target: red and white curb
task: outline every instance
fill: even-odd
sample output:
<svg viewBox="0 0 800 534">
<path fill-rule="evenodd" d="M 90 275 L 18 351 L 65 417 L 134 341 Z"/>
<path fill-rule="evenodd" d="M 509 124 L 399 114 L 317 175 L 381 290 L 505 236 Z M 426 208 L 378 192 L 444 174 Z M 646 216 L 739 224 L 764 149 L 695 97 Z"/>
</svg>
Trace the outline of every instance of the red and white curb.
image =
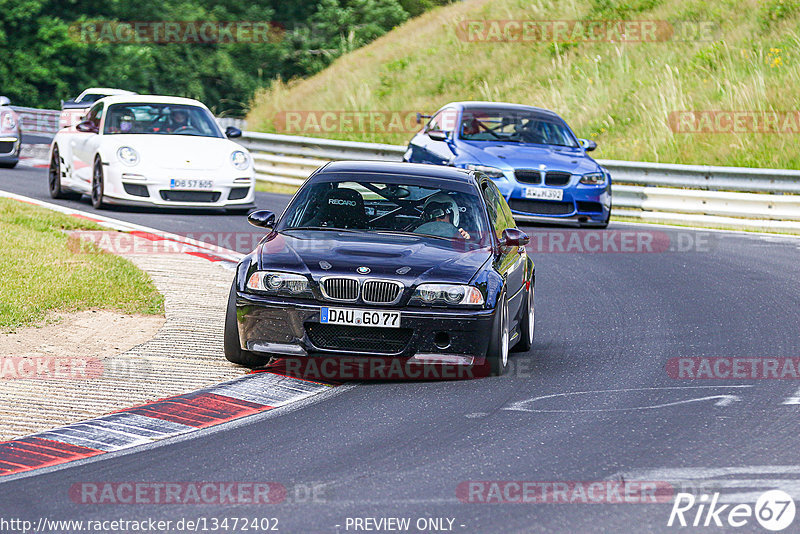
<svg viewBox="0 0 800 534">
<path fill-rule="evenodd" d="M 193 392 L 163 399 L 96 418 L 13 440 L 0 443 L 0 477 L 53 466 L 146 444 L 210 427 L 291 404 L 331 389 L 333 385 L 274 374 L 269 372 L 259 372 Z"/>
<path fill-rule="evenodd" d="M 127 449 L 192 432 L 292 404 L 332 389 L 336 385 L 291 377 L 269 372 L 258 372 L 193 392 L 166 398 L 77 423 L 0 443 L 0 477 L 17 474 Z M 88 213 L 0 190 L 0 196 L 92 221 L 107 228 L 130 233 L 138 237 L 154 241 L 166 240 L 180 244 L 182 252 L 230 267 L 236 263 L 243 255 L 235 251 L 181 236 L 111 218 Z"/>
<path fill-rule="evenodd" d="M 99 225 L 110 229 L 128 233 L 152 241 L 169 241 L 179 246 L 181 251 L 186 254 L 206 259 L 213 262 L 236 263 L 245 255 L 236 251 L 164 231 L 112 218 L 86 212 L 47 202 L 5 191 L 0 190 L 0 197 L 7 198 L 94 222 Z"/>
</svg>

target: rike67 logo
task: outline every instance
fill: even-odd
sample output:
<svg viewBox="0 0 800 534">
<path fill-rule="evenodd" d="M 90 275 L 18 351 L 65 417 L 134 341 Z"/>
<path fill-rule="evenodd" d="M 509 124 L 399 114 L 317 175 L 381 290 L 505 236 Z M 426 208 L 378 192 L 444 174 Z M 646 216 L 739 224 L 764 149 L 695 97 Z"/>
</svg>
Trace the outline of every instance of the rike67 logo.
<svg viewBox="0 0 800 534">
<path fill-rule="evenodd" d="M 796 510 L 794 501 L 789 494 L 781 490 L 771 490 L 762 494 L 757 500 L 754 506 L 747 504 L 719 504 L 720 493 L 714 493 L 712 498 L 707 494 L 703 494 L 698 497 L 689 493 L 678 493 L 675 498 L 667 526 L 722 527 L 730 527 L 737 528 L 750 524 L 753 518 L 765 529 L 775 532 L 784 530 L 792 523 L 795 517 Z"/>
</svg>

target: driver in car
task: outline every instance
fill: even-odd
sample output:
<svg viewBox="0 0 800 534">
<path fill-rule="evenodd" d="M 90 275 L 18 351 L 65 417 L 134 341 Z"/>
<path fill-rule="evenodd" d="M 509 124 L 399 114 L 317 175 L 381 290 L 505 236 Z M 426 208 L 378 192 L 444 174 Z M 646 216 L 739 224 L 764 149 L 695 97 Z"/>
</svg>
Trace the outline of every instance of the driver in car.
<svg viewBox="0 0 800 534">
<path fill-rule="evenodd" d="M 175 132 L 192 128 L 189 124 L 188 115 L 187 111 L 183 109 L 179 108 L 174 110 L 171 114 L 171 123 L 167 130 L 169 132 Z"/>
<path fill-rule="evenodd" d="M 433 195 L 427 199 L 423 207 L 421 218 L 424 222 L 413 231 L 416 233 L 424 234 L 447 238 L 460 237 L 469 241 L 471 235 L 463 229 L 457 226 L 459 221 L 459 207 L 449 195 L 440 192 Z"/>
</svg>

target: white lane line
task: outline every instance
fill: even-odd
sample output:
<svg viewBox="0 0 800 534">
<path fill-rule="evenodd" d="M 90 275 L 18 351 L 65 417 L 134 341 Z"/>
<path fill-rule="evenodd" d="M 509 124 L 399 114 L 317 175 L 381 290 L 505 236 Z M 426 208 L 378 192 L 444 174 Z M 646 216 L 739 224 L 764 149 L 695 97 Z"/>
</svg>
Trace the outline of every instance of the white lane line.
<svg viewBox="0 0 800 534">
<path fill-rule="evenodd" d="M 800 388 L 798 388 L 794 393 L 792 397 L 787 397 L 782 403 L 782 405 L 800 405 Z"/>
<path fill-rule="evenodd" d="M 201 252 L 218 256 L 227 261 L 237 263 L 245 255 L 236 251 L 176 234 L 145 226 L 105 216 L 74 209 L 9 192 L 0 190 L 0 197 L 8 198 L 31 204 L 65 214 L 89 219 L 104 227 L 123 232 L 137 231 L 152 234 L 161 238 L 172 241 L 195 248 L 197 252 Z"/>
<path fill-rule="evenodd" d="M 535 409 L 530 406 L 538 401 L 555 398 L 563 398 L 582 395 L 594 395 L 630 392 L 665 391 L 679 391 L 703 389 L 738 388 L 751 388 L 753 385 L 729 385 L 725 386 L 686 386 L 664 387 L 634 388 L 588 391 L 569 392 L 553 394 L 535 397 L 527 400 L 514 402 L 507 406 L 502 408 L 504 410 L 543 413 L 569 413 L 592 412 L 616 412 L 654 409 L 677 405 L 718 399 L 714 406 L 727 406 L 742 399 L 738 395 L 726 394 L 720 394 L 651 405 L 623 408 L 558 409 Z"/>
<path fill-rule="evenodd" d="M 762 466 L 721 467 L 714 468 L 696 467 L 639 469 L 617 472 L 606 480 L 640 480 L 665 482 L 672 485 L 675 493 L 681 492 L 690 493 L 694 495 L 720 493 L 719 502 L 726 503 L 754 503 L 760 495 L 769 490 L 778 489 L 785 491 L 795 499 L 800 499 L 800 465 L 786 465 L 776 466 L 766 465 Z"/>
</svg>

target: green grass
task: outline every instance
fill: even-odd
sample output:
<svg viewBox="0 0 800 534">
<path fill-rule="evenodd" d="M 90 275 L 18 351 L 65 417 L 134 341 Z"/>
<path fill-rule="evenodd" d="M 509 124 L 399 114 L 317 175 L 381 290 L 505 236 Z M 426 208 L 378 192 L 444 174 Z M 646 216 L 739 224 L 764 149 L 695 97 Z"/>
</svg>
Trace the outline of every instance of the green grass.
<svg viewBox="0 0 800 534">
<path fill-rule="evenodd" d="M 137 268 L 129 260 L 88 247 L 70 247 L 64 230 L 103 229 L 93 223 L 8 199 L 0 199 L 0 232 L 3 236 L 3 245 L 0 250 L 0 330 L 6 332 L 25 326 L 41 323 L 50 311 L 77 311 L 92 308 L 113 309 L 126 313 L 163 314 L 163 298 L 147 274 Z"/>
<path fill-rule="evenodd" d="M 474 99 L 516 102 L 554 109 L 568 121 L 579 136 L 599 142 L 596 158 L 776 168 L 800 168 L 800 151 L 796 150 L 800 134 L 675 134 L 668 125 L 669 113 L 683 110 L 788 111 L 798 110 L 797 89 L 800 84 L 800 0 L 469 0 L 431 11 L 410 21 L 367 46 L 347 54 L 315 77 L 286 83 L 278 82 L 255 96 L 247 122 L 259 131 L 275 131 L 277 112 L 302 110 L 395 111 L 417 110 L 430 113 L 449 101 Z M 626 43 L 470 43 L 457 37 L 458 22 L 477 19 L 576 20 L 665 20 L 672 23 L 709 21 L 718 25 L 709 40 Z M 338 133 L 326 137 L 397 144 L 406 144 L 413 133 Z"/>
<path fill-rule="evenodd" d="M 258 191 L 281 194 L 294 195 L 300 187 L 284 184 L 271 183 L 262 181 L 256 181 L 255 189 Z"/>
</svg>

